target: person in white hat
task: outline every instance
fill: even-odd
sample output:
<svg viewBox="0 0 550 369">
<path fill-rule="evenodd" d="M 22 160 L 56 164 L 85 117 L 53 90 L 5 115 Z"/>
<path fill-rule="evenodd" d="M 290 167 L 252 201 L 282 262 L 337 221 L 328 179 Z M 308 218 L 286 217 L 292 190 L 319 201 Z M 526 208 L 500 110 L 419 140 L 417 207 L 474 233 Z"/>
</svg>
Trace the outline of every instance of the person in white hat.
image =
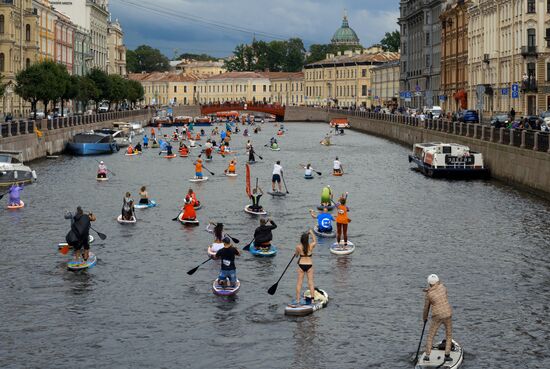
<svg viewBox="0 0 550 369">
<path fill-rule="evenodd" d="M 98 166 L 97 178 L 106 178 L 107 176 L 107 168 L 103 161 L 100 161 L 99 165 Z"/>
<path fill-rule="evenodd" d="M 424 290 L 426 294 L 425 297 L 425 303 L 423 313 L 423 319 L 425 323 L 427 320 L 430 307 L 432 311 L 432 317 L 426 343 L 424 361 L 429 362 L 431 353 L 433 340 L 441 323 L 445 326 L 446 335 L 445 350 L 445 362 L 450 362 L 453 360 L 450 356 L 452 341 L 452 310 L 448 301 L 447 290 L 445 286 L 440 281 L 438 275 L 432 274 L 427 277 L 428 288 Z"/>
</svg>

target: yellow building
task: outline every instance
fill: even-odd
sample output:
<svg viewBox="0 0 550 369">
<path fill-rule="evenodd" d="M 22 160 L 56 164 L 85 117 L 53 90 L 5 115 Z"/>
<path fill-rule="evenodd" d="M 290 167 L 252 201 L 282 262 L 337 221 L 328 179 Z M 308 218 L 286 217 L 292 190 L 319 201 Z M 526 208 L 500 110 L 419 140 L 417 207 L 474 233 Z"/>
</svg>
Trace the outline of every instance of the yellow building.
<svg viewBox="0 0 550 369">
<path fill-rule="evenodd" d="M 33 10 L 32 0 L 22 0 L 15 2 L 0 2 L 0 72 L 2 75 L 2 83 L 6 84 L 5 94 L 1 99 L 2 113 L 5 114 L 11 113 L 14 117 L 27 116 L 30 111 L 30 104 L 19 98 L 14 92 L 16 74 L 37 60 L 38 47 L 37 38 L 37 17 Z"/>
<path fill-rule="evenodd" d="M 268 76 L 262 73 L 256 72 L 230 72 L 203 78 L 197 81 L 196 101 L 201 104 L 216 103 L 223 103 L 227 101 L 256 101 L 271 102 L 270 80 Z"/>
<path fill-rule="evenodd" d="M 55 25 L 57 20 L 56 13 L 51 6 L 48 0 L 33 0 L 32 4 L 38 16 L 38 38 L 39 54 L 38 59 L 39 61 L 50 60 L 55 60 Z"/>
<path fill-rule="evenodd" d="M 177 65 L 176 69 L 186 74 L 190 74 L 203 75 L 209 76 L 221 74 L 226 72 L 223 61 L 183 61 Z"/>
<path fill-rule="evenodd" d="M 370 69 L 374 66 L 399 59 L 399 53 L 391 52 L 385 52 L 378 48 L 372 48 L 359 51 L 347 51 L 336 55 L 328 54 L 326 59 L 306 65 L 304 69 L 304 100 L 306 105 L 313 106 L 338 106 L 342 107 L 369 106 L 373 104 L 370 82 Z"/>
<path fill-rule="evenodd" d="M 271 100 L 272 102 L 287 106 L 292 105 L 304 105 L 304 73 L 302 72 L 291 73 L 283 72 L 267 72 L 266 74 L 270 80 L 271 84 Z"/>
<path fill-rule="evenodd" d="M 196 103 L 194 99 L 194 94 L 196 90 L 196 82 L 198 77 L 195 75 L 188 75 L 180 73 L 157 72 L 153 73 L 144 73 L 130 74 L 127 78 L 138 81 L 142 84 L 144 91 L 144 103 L 147 105 L 192 105 Z"/>
<path fill-rule="evenodd" d="M 400 63 L 399 59 L 394 61 L 375 66 L 370 69 L 372 97 L 373 105 L 377 106 L 392 107 L 397 108 L 399 96 L 400 72 Z"/>
<path fill-rule="evenodd" d="M 127 76 L 126 65 L 126 48 L 123 41 L 123 31 L 118 19 L 113 22 L 108 22 L 107 37 L 107 72 L 110 74 L 117 74 L 121 76 Z"/>
</svg>

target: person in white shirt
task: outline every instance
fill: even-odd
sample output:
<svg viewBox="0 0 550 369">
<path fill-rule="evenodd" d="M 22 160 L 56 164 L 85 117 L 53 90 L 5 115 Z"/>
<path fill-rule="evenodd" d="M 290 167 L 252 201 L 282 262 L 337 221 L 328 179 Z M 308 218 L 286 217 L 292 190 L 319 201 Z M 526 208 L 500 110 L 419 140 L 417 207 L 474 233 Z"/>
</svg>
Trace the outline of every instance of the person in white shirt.
<svg viewBox="0 0 550 369">
<path fill-rule="evenodd" d="M 341 163 L 338 158 L 339 157 L 336 157 L 333 163 L 333 173 L 343 173 L 343 167 Z"/>
<path fill-rule="evenodd" d="M 280 165 L 280 161 L 277 161 L 273 168 L 272 179 L 272 189 L 274 193 L 275 191 L 275 184 L 277 181 L 279 191 L 277 192 L 282 192 L 281 179 L 283 167 Z"/>
</svg>

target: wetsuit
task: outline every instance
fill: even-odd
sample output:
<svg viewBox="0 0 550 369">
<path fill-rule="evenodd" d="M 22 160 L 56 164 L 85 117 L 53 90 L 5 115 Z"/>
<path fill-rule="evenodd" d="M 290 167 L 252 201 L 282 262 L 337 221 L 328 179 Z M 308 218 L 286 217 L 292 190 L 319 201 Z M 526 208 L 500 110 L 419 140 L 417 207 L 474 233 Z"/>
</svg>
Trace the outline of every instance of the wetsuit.
<svg viewBox="0 0 550 369">
<path fill-rule="evenodd" d="M 270 221 L 271 224 L 260 225 L 254 232 L 254 240 L 255 248 L 266 248 L 270 247 L 272 238 L 273 238 L 272 234 L 272 230 L 276 229 L 277 225 L 272 221 Z"/>
<path fill-rule="evenodd" d="M 254 151 L 253 147 L 250 147 L 249 153 L 249 157 L 248 161 L 250 162 L 254 162 L 256 161 L 255 158 L 255 154 L 254 156 L 255 151 Z"/>
<path fill-rule="evenodd" d="M 255 212 L 261 212 L 263 209 L 259 204 L 262 194 L 258 193 L 256 194 L 251 194 L 250 197 L 252 201 L 252 205 L 250 207 L 251 210 Z"/>
<path fill-rule="evenodd" d="M 66 242 L 76 250 L 80 250 L 82 248 L 89 251 L 89 231 L 91 226 L 91 222 L 90 217 L 86 214 L 81 215 L 77 214 L 72 218 L 71 229 L 66 236 Z"/>
</svg>

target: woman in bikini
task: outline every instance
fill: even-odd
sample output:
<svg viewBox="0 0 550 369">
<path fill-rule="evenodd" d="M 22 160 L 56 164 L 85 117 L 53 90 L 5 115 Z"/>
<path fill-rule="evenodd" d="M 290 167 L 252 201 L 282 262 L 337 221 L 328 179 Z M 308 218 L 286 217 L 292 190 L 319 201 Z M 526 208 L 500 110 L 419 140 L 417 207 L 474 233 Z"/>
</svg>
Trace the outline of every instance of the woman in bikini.
<svg viewBox="0 0 550 369">
<path fill-rule="evenodd" d="M 298 262 L 298 276 L 296 288 L 296 297 L 295 304 L 299 305 L 302 285 L 303 283 L 304 275 L 307 275 L 308 285 L 312 297 L 310 303 L 314 303 L 314 285 L 313 274 L 312 253 L 317 243 L 316 237 L 311 228 L 308 233 L 303 233 L 300 240 L 300 244 L 296 246 L 295 255 L 299 257 Z M 311 234 L 311 243 L 309 240 Z"/>
</svg>

